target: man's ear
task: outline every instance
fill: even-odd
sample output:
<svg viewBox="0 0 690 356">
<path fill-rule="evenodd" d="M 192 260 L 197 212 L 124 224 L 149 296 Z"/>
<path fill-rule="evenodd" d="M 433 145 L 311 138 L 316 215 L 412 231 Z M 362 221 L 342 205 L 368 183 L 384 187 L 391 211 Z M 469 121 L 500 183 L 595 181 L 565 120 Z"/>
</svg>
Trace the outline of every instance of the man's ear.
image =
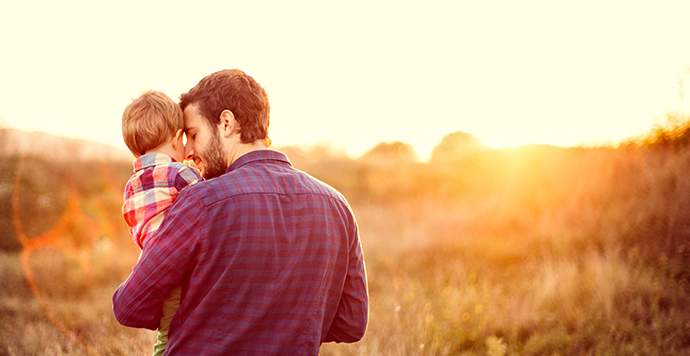
<svg viewBox="0 0 690 356">
<path fill-rule="evenodd" d="M 232 111 L 226 109 L 221 112 L 220 116 L 220 120 L 219 129 L 222 136 L 227 138 L 237 131 L 238 127 L 238 124 Z"/>
<path fill-rule="evenodd" d="M 172 146 L 174 150 L 177 150 L 178 148 L 178 143 L 182 137 L 182 136 L 184 133 L 182 129 L 178 129 L 174 136 L 172 140 Z"/>
</svg>

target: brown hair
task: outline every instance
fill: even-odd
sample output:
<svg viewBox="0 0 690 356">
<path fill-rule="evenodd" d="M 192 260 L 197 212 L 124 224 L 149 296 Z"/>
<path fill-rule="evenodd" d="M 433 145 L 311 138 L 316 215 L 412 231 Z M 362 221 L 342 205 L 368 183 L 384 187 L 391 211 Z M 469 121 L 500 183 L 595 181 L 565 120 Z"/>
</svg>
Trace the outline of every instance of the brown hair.
<svg viewBox="0 0 690 356">
<path fill-rule="evenodd" d="M 179 105 L 168 96 L 161 92 L 152 90 L 145 92 L 131 102 L 125 109 L 122 118 L 122 130 L 123 138 L 127 146 L 134 155 L 138 157 L 166 142 L 173 137 L 179 129 L 184 130 L 184 119 L 183 112 Z"/>
<path fill-rule="evenodd" d="M 201 115 L 205 117 L 211 127 L 216 127 L 220 122 L 220 114 L 226 109 L 231 111 L 239 125 L 240 139 L 242 143 L 249 143 L 259 140 L 265 140 L 268 136 L 268 130 L 270 122 L 270 108 L 266 92 L 253 78 L 242 71 L 237 69 L 219 71 L 205 77 L 187 93 L 180 95 L 180 105 L 183 110 L 189 105 L 194 104 Z"/>
</svg>

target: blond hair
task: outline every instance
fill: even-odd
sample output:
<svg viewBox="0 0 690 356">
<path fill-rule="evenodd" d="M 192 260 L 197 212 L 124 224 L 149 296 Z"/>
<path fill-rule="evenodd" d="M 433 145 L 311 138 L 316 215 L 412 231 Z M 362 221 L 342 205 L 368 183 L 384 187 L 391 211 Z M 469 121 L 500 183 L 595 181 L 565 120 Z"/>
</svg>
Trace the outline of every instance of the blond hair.
<svg viewBox="0 0 690 356">
<path fill-rule="evenodd" d="M 125 109 L 122 118 L 122 130 L 123 138 L 127 146 L 134 155 L 138 157 L 168 141 L 175 136 L 176 132 L 180 129 L 184 130 L 184 118 L 182 108 L 168 96 L 162 92 L 151 90 L 145 92 L 131 102 Z"/>
</svg>

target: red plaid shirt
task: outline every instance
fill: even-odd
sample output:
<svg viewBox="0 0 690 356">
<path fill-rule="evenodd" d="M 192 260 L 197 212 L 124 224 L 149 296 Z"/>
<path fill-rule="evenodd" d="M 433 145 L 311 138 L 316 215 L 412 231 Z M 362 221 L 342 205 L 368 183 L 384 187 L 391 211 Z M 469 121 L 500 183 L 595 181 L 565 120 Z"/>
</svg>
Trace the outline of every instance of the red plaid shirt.
<svg viewBox="0 0 690 356">
<path fill-rule="evenodd" d="M 165 212 L 173 203 L 182 189 L 201 180 L 200 174 L 193 168 L 181 163 L 177 162 L 168 155 L 156 153 L 150 153 L 141 156 L 133 162 L 134 174 L 126 185 L 124 195 L 124 203 L 122 207 L 122 213 L 135 242 L 141 249 L 158 228 L 163 219 Z"/>
<path fill-rule="evenodd" d="M 222 176 L 197 183 L 183 191 L 167 213 L 156 238 L 145 244 L 141 257 L 127 280 L 118 288 L 113 297 L 114 314 L 118 321 L 127 326 L 154 329 L 158 326 L 162 304 L 174 286 L 182 285 L 181 304 L 171 323 L 166 355 L 317 355 L 322 342 L 355 342 L 363 337 L 368 321 L 368 296 L 365 268 L 356 221 L 345 198 L 334 189 L 291 166 L 284 154 L 269 150 L 260 150 L 247 153 L 234 162 Z"/>
</svg>

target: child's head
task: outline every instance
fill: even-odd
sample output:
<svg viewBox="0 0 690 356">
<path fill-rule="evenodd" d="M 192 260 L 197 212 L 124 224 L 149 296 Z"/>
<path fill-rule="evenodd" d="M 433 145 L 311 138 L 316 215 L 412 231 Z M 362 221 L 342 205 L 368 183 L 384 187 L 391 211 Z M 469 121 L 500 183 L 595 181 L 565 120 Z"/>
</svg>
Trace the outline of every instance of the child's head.
<svg viewBox="0 0 690 356">
<path fill-rule="evenodd" d="M 176 152 L 181 150 L 177 147 L 182 141 L 182 134 L 184 130 L 184 119 L 183 112 L 179 105 L 164 93 L 152 90 L 143 93 L 129 104 L 124 111 L 122 118 L 122 130 L 123 138 L 127 146 L 134 155 L 138 157 L 164 144 L 173 143 Z M 184 147 L 175 159 L 181 161 L 184 157 Z"/>
</svg>

